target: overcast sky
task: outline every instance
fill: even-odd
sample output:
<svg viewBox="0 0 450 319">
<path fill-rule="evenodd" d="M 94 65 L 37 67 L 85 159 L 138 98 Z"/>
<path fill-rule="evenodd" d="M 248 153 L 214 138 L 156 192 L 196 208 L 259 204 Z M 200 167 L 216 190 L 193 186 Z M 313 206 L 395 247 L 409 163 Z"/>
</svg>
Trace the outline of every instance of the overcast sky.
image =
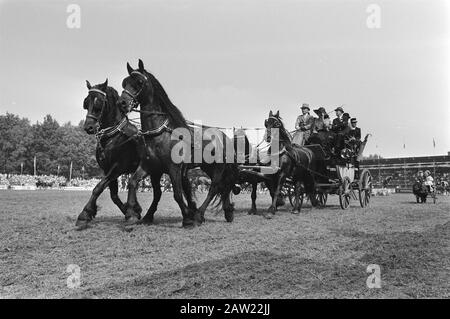
<svg viewBox="0 0 450 319">
<path fill-rule="evenodd" d="M 138 58 L 143 59 L 146 68 L 158 78 L 172 100 L 189 120 L 201 120 L 208 125 L 246 127 L 261 127 L 270 109 L 279 110 L 287 126 L 292 129 L 303 101 L 315 108 L 323 106 L 329 111 L 340 105 L 352 116 L 357 117 L 363 132 L 373 134 L 365 153 L 379 153 L 386 157 L 433 154 L 433 137 L 436 141 L 435 154 L 446 154 L 450 149 L 449 64 L 449 7 L 447 0 L 421 1 L 346 1 L 340 0 L 316 1 L 209 0 L 149 1 L 15 1 L 0 1 L 0 113 L 12 112 L 28 118 L 33 122 L 42 120 L 45 114 L 51 114 L 59 121 L 77 123 L 86 116 L 81 104 L 87 93 L 85 79 L 97 84 L 107 79 L 120 93 L 122 80 L 126 75 L 126 61 L 136 67 Z M 81 28 L 69 29 L 65 23 L 69 15 L 66 10 L 69 3 L 77 3 L 81 9 Z M 381 9 L 381 27 L 373 30 L 367 27 L 367 5 L 377 3 Z"/>
</svg>

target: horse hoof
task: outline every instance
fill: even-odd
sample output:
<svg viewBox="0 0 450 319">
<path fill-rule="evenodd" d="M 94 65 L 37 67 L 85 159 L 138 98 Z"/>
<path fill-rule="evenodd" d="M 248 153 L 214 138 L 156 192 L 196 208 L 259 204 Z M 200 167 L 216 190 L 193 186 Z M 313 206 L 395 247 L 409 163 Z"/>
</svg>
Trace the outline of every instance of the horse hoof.
<svg viewBox="0 0 450 319">
<path fill-rule="evenodd" d="M 200 226 L 200 223 L 198 221 L 194 220 L 183 220 L 183 225 L 182 223 L 183 228 L 188 229 L 192 229 L 198 226 Z"/>
<path fill-rule="evenodd" d="M 264 218 L 268 219 L 272 219 L 274 217 L 274 213 L 272 212 L 268 212 L 263 215 L 264 217 Z"/>
<path fill-rule="evenodd" d="M 297 215 L 301 213 L 300 212 L 296 210 L 291 210 L 291 214 Z"/>
<path fill-rule="evenodd" d="M 257 210 L 256 209 L 252 209 L 248 211 L 248 215 L 257 215 Z"/>
<path fill-rule="evenodd" d="M 126 223 L 125 221 L 126 226 L 130 226 L 138 224 L 139 220 L 139 218 L 135 216 L 130 216 L 132 217 L 127 218 Z"/>
<path fill-rule="evenodd" d="M 76 222 L 75 226 L 77 230 L 83 230 L 87 229 L 89 225 L 89 221 L 87 220 L 82 220 L 78 219 Z"/>
<path fill-rule="evenodd" d="M 234 218 L 234 214 L 232 210 L 231 212 L 225 212 L 225 220 L 230 223 L 233 222 Z"/>
</svg>

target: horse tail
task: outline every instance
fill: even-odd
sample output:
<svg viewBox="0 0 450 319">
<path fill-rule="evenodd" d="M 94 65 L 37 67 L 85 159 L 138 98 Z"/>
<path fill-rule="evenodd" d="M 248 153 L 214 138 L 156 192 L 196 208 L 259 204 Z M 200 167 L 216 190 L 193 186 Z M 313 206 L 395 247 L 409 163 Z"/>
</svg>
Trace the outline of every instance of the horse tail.
<svg viewBox="0 0 450 319">
<path fill-rule="evenodd" d="M 239 180 L 239 171 L 236 164 L 224 164 L 222 175 L 222 179 L 220 181 L 219 185 L 217 185 L 218 189 L 217 193 L 212 200 L 212 204 L 215 209 L 224 204 L 230 195 L 231 192 L 235 190 L 236 186 L 234 185 L 237 184 Z"/>
</svg>

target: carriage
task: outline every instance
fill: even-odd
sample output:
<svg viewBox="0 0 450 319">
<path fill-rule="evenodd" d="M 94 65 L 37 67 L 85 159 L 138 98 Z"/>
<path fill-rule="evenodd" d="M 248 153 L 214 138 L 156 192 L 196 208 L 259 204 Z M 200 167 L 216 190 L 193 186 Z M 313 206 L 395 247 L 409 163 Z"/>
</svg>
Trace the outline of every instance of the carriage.
<svg viewBox="0 0 450 319">
<path fill-rule="evenodd" d="M 427 198 L 429 195 L 432 199 L 434 204 L 435 204 L 437 200 L 436 191 L 436 186 L 433 187 L 429 190 L 424 183 L 420 181 L 416 181 L 413 185 L 412 189 L 413 193 L 413 194 L 416 198 L 417 203 L 426 203 Z"/>
<path fill-rule="evenodd" d="M 339 199 L 340 207 L 345 210 L 350 206 L 351 200 L 358 200 L 361 207 L 364 208 L 369 205 L 372 191 L 372 177 L 369 169 L 360 169 L 360 161 L 368 136 L 366 136 L 357 153 L 353 156 L 345 158 L 327 158 L 321 145 L 316 144 L 304 146 L 309 148 L 314 149 L 315 153 L 321 153 L 326 168 L 325 172 L 312 172 L 316 175 L 318 182 L 315 183 L 315 201 L 319 207 L 325 207 L 328 199 L 328 195 L 338 195 Z M 295 196 L 295 186 L 291 178 L 287 178 L 282 190 L 282 197 L 289 201 L 292 206 L 294 206 Z M 255 172 L 256 166 L 241 165 L 240 170 L 252 171 L 268 181 L 271 177 L 264 174 Z M 302 188 L 299 193 L 299 202 L 300 208 L 308 199 L 302 185 Z"/>
</svg>

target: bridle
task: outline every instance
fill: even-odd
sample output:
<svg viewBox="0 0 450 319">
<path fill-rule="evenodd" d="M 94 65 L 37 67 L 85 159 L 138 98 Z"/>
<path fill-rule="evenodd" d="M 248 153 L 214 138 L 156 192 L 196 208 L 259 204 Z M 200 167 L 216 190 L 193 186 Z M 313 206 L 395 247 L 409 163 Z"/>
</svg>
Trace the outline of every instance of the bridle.
<svg viewBox="0 0 450 319">
<path fill-rule="evenodd" d="M 134 94 L 127 89 L 123 89 L 123 93 L 131 97 L 131 107 L 130 111 L 136 112 L 150 116 L 167 116 L 167 113 L 163 112 L 138 110 L 137 108 L 140 104 L 138 98 L 144 89 L 146 84 L 143 84 L 137 93 Z M 166 118 L 160 126 L 154 129 L 149 130 L 145 131 L 139 131 L 138 135 L 143 137 L 146 136 L 156 136 L 162 134 L 165 130 L 171 134 L 172 130 L 169 126 L 169 118 Z M 142 78 L 148 83 L 149 78 L 143 73 L 136 70 L 130 73 L 130 76 L 136 75 Z"/>
<path fill-rule="evenodd" d="M 103 99 L 104 104 L 102 108 L 102 112 L 101 112 L 103 115 L 104 108 L 107 102 L 106 93 L 100 90 L 95 88 L 90 88 L 88 92 L 88 96 L 91 92 L 94 92 L 100 94 L 104 97 L 104 101 Z M 86 118 L 90 118 L 93 119 L 101 125 L 100 119 L 97 117 L 89 113 L 86 116 Z"/>
<path fill-rule="evenodd" d="M 120 122 L 116 124 L 99 130 L 94 134 L 99 142 L 104 138 L 110 138 L 114 136 L 120 132 L 122 132 L 122 130 L 128 123 L 128 119 L 126 115 L 125 115 L 123 119 L 119 121 Z M 99 89 L 93 88 L 88 91 L 88 94 L 92 93 L 92 92 L 100 94 L 104 97 L 104 104 L 102 108 L 101 114 L 101 118 L 105 109 L 106 104 L 108 103 L 107 98 L 107 94 Z M 94 115 L 90 114 L 86 114 L 86 118 L 90 118 L 93 119 L 101 126 L 101 122 L 99 118 Z"/>
<path fill-rule="evenodd" d="M 139 104 L 138 98 L 142 92 L 145 86 L 145 85 L 146 84 L 142 85 L 138 92 L 135 94 L 124 88 L 122 92 L 129 96 L 132 98 L 131 109 L 137 108 L 138 107 L 140 103 Z M 148 77 L 144 74 L 140 72 L 135 70 L 130 73 L 130 75 L 134 75 L 133 74 L 137 75 L 141 77 L 147 82 L 148 82 Z"/>
</svg>

